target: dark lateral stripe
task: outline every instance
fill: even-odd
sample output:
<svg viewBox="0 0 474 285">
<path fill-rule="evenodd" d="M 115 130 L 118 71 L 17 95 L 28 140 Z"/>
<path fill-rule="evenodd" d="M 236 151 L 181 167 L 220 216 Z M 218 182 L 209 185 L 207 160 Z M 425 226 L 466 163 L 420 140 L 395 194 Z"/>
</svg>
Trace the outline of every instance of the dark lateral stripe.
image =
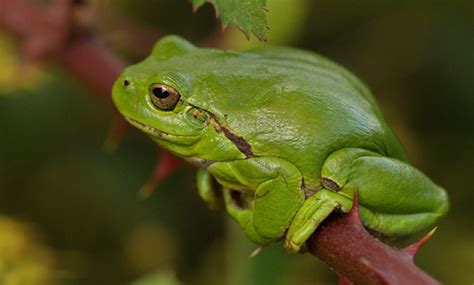
<svg viewBox="0 0 474 285">
<path fill-rule="evenodd" d="M 221 129 L 226 137 L 233 142 L 236 147 L 248 158 L 254 157 L 254 154 L 251 149 L 251 146 L 243 137 L 235 135 L 231 131 L 224 127 L 219 123 Z"/>
<path fill-rule="evenodd" d="M 208 111 L 195 106 L 193 106 L 193 107 L 202 112 L 206 113 L 210 117 L 212 121 L 214 121 L 216 125 L 215 126 L 216 130 L 218 133 L 222 132 L 237 148 L 239 151 L 243 153 L 246 157 L 246 158 L 250 158 L 255 156 L 253 152 L 252 153 L 251 145 L 242 137 L 235 134 L 221 123 L 214 114 Z"/>
</svg>

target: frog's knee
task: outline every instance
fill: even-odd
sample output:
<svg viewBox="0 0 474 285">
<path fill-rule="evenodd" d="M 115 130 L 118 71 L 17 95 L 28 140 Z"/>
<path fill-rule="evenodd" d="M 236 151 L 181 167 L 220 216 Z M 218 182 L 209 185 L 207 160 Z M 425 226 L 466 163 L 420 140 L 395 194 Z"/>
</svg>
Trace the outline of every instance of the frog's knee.
<svg viewBox="0 0 474 285">
<path fill-rule="evenodd" d="M 342 189 L 347 182 L 353 169 L 353 162 L 359 158 L 369 156 L 381 156 L 377 154 L 363 149 L 355 148 L 344 148 L 334 152 L 329 155 L 323 164 L 321 172 L 321 182 L 323 186 L 327 189 L 335 191 Z"/>
</svg>

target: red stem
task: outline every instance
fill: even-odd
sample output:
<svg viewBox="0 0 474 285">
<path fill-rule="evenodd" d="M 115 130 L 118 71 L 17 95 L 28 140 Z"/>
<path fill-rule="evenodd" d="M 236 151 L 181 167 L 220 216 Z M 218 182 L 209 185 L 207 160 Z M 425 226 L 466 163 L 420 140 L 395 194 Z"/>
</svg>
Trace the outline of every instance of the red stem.
<svg viewBox="0 0 474 285">
<path fill-rule="evenodd" d="M 107 102 L 111 102 L 111 88 L 114 82 L 125 66 L 124 62 L 117 57 L 108 50 L 91 39 L 84 38 L 80 38 L 73 41 L 55 55 L 56 61 L 66 70 L 88 87 L 104 98 Z"/>
<path fill-rule="evenodd" d="M 413 253 L 397 250 L 383 243 L 369 234 L 361 224 L 358 212 L 358 203 L 356 198 L 353 209 L 349 214 L 343 215 L 337 214 L 333 214 L 321 224 L 308 241 L 308 245 L 310 253 L 316 256 L 327 264 L 341 276 L 355 284 L 406 284 L 429 285 L 439 285 L 440 283 L 417 267 L 413 262 Z M 423 238 L 420 243 L 414 244 L 417 246 L 427 241 Z"/>
</svg>

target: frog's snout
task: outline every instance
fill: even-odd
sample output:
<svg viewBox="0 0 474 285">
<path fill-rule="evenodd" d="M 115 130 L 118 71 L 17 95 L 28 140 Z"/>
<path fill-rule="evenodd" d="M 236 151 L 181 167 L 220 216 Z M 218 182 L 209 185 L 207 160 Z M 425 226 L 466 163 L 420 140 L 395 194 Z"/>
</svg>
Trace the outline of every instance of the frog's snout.
<svg viewBox="0 0 474 285">
<path fill-rule="evenodd" d="M 115 105 L 119 112 L 123 114 L 128 110 L 129 110 L 132 103 L 136 103 L 136 98 L 132 96 L 129 96 L 132 91 L 133 93 L 133 83 L 131 79 L 127 77 L 122 75 L 115 82 L 112 89 L 112 98 Z"/>
</svg>

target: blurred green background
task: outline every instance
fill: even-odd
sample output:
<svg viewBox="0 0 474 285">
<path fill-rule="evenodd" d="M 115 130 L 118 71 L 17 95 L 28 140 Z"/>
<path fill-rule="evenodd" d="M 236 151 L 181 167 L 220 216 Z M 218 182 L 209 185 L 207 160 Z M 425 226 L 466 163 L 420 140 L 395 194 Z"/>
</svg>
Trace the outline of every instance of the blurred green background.
<svg viewBox="0 0 474 285">
<path fill-rule="evenodd" d="M 238 284 L 270 285 L 303 284 L 336 284 L 337 277 L 322 263 L 307 255 L 288 256 L 278 244 L 265 249 L 253 259 L 247 257 L 256 247 L 249 243 L 238 228 L 223 213 L 211 211 L 198 199 L 192 167 L 183 168 L 163 182 L 152 197 L 144 201 L 137 200 L 137 191 L 151 174 L 156 157 L 154 144 L 142 134 L 130 128 L 115 153 L 104 152 L 103 146 L 114 112 L 67 73 L 53 63 L 37 68 L 24 66 L 16 44 L 5 34 L 0 33 L 0 262 L 0 284 L 10 285 L 19 284 Z M 472 0 L 431 1 L 327 0 L 269 0 L 269 43 L 291 45 L 315 51 L 331 58 L 352 70 L 372 89 L 385 114 L 387 120 L 405 146 L 413 164 L 449 191 L 451 211 L 434 236 L 417 256 L 417 264 L 445 284 L 472 284 L 474 280 L 474 190 L 469 181 L 474 169 L 474 5 Z M 231 27 L 223 34 L 209 4 L 193 14 L 187 1 L 166 0 L 115 1 L 89 1 L 86 16 L 92 20 L 97 38 L 129 62 L 135 62 L 146 56 L 151 46 L 161 35 L 173 33 L 182 35 L 200 45 L 244 49 L 261 44 L 254 40 L 247 42 L 244 36 Z"/>
</svg>

